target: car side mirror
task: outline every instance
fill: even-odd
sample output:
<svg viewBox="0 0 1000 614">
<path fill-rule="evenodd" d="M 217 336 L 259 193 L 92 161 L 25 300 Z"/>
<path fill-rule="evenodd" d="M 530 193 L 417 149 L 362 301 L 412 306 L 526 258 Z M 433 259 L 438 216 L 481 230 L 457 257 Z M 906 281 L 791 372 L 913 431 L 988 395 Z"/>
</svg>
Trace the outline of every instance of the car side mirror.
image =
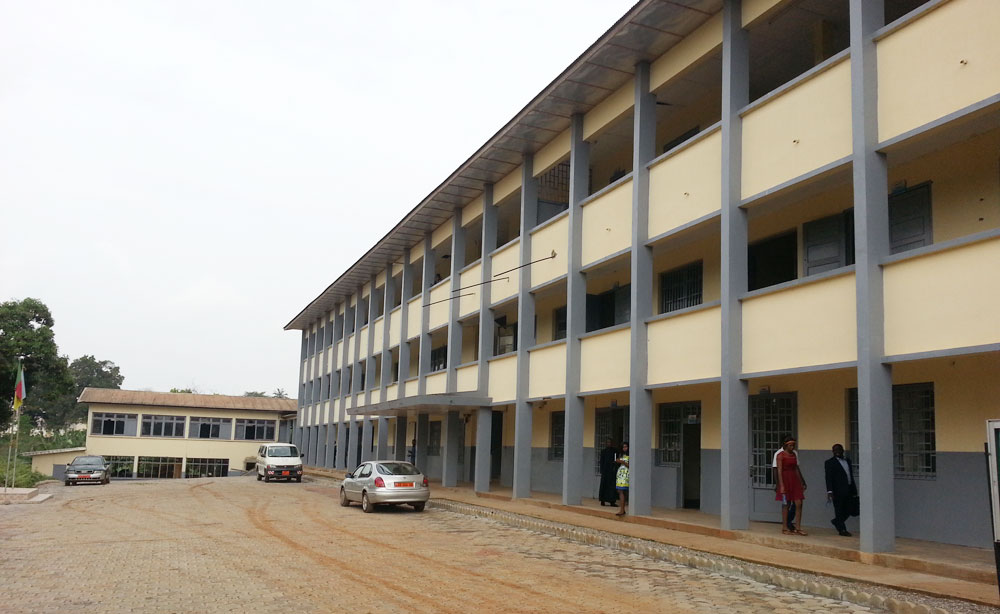
<svg viewBox="0 0 1000 614">
<path fill-rule="evenodd" d="M 352 478 L 353 478 L 353 474 L 352 473 L 348 473 L 345 475 L 345 479 Z"/>
<path fill-rule="evenodd" d="M 300 458 L 304 458 L 305 454 L 304 453 L 300 453 Z"/>
</svg>

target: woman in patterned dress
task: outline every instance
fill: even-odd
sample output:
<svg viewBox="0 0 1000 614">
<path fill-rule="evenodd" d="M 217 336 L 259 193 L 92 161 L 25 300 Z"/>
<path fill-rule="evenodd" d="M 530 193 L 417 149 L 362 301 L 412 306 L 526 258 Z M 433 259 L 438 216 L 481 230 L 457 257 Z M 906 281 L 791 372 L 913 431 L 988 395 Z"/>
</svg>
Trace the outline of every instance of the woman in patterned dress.
<svg viewBox="0 0 1000 614">
<path fill-rule="evenodd" d="M 626 442 L 622 444 L 622 454 L 614 461 L 619 465 L 616 477 L 616 490 L 618 491 L 619 503 L 619 511 L 615 516 L 623 516 L 626 512 L 626 502 L 629 486 L 629 444 Z"/>
</svg>

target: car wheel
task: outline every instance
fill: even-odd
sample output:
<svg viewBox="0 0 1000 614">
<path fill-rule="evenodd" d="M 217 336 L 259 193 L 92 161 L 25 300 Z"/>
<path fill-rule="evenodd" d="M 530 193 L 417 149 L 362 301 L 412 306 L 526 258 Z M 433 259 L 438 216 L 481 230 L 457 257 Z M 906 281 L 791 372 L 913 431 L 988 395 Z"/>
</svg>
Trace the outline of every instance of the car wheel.
<svg viewBox="0 0 1000 614">
<path fill-rule="evenodd" d="M 65 480 L 64 484 L 66 485 L 64 486 L 71 486 L 72 484 L 69 480 Z"/>
<path fill-rule="evenodd" d="M 343 507 L 350 507 L 350 502 L 343 487 L 340 490 L 340 505 Z"/>
<path fill-rule="evenodd" d="M 257 481 L 261 481 L 263 478 L 263 476 L 261 474 L 257 473 L 256 475 Z"/>
<path fill-rule="evenodd" d="M 296 482 L 301 483 L 302 481 L 302 477 L 300 476 L 298 477 L 296 477 L 295 480 Z"/>
<path fill-rule="evenodd" d="M 366 513 L 372 513 L 374 510 L 374 505 L 370 501 L 368 497 L 367 492 L 363 492 L 361 502 L 362 507 L 362 511 Z"/>
<path fill-rule="evenodd" d="M 418 502 L 412 504 L 413 509 L 417 512 L 422 512 L 425 508 L 426 503 L 424 502 Z"/>
<path fill-rule="evenodd" d="M 271 478 L 270 476 L 265 475 L 263 479 L 265 483 L 266 483 L 270 482 Z"/>
</svg>

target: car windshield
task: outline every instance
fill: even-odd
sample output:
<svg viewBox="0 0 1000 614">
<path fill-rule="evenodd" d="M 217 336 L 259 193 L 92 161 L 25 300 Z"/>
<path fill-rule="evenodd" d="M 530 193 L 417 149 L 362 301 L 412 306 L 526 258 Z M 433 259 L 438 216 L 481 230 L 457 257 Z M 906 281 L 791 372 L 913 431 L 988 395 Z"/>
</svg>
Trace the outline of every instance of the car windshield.
<svg viewBox="0 0 1000 614">
<path fill-rule="evenodd" d="M 409 463 L 403 462 L 394 462 L 390 463 L 378 463 L 378 472 L 385 475 L 416 475 L 420 473 L 415 466 Z"/>
<path fill-rule="evenodd" d="M 75 466 L 98 466 L 103 467 L 105 463 L 103 457 L 97 456 L 82 456 L 80 457 L 76 457 L 71 464 Z"/>
<path fill-rule="evenodd" d="M 269 457 L 298 457 L 297 447 L 293 446 L 278 446 L 269 448 L 267 455 Z"/>
</svg>

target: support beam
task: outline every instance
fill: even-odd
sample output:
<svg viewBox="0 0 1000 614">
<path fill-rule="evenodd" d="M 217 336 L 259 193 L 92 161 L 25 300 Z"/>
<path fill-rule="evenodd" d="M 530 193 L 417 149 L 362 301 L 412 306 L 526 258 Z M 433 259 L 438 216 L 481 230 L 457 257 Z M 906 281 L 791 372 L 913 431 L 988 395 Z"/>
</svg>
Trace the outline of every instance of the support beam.
<svg viewBox="0 0 1000 614">
<path fill-rule="evenodd" d="M 407 420 L 406 416 L 399 416 L 394 419 L 395 425 L 395 432 L 393 458 L 398 461 L 404 461 L 408 460 L 406 455 L 407 447 Z"/>
<path fill-rule="evenodd" d="M 426 378 L 431 366 L 431 336 L 429 331 L 430 311 L 428 307 L 430 300 L 430 288 L 433 283 L 435 260 L 432 244 L 432 234 L 430 230 L 425 234 L 424 243 L 421 308 L 421 328 L 419 336 L 418 395 L 426 395 Z"/>
<path fill-rule="evenodd" d="M 427 451 L 429 440 L 429 415 L 425 413 L 418 413 L 417 417 L 416 432 L 416 446 L 415 463 L 418 468 L 426 474 L 427 464 Z"/>
<path fill-rule="evenodd" d="M 465 265 L 464 259 L 465 255 L 466 232 L 461 223 L 462 213 L 461 208 L 456 208 L 452 220 L 452 236 L 450 274 L 451 295 L 452 299 L 449 304 L 449 310 L 447 364 L 447 392 L 452 393 L 457 392 L 457 368 L 461 363 L 463 336 L 463 329 L 459 321 L 460 309 L 460 300 L 456 298 L 461 293 L 457 291 L 461 286 L 460 271 Z"/>
<path fill-rule="evenodd" d="M 350 427 L 348 449 L 347 468 L 350 470 L 357 466 L 358 453 L 360 444 L 360 425 L 358 421 L 352 419 L 350 422 Z"/>
<path fill-rule="evenodd" d="M 876 45 L 871 36 L 884 24 L 884 4 L 882 0 L 850 0 L 850 35 L 852 94 L 852 163 L 856 262 L 858 417 L 860 455 L 858 482 L 861 506 L 860 525 L 860 545 L 863 552 L 891 552 L 895 545 L 894 466 L 893 447 L 892 376 L 891 365 L 883 364 L 884 346 L 884 314 L 883 273 L 879 263 L 889 252 L 888 191 L 887 164 L 885 155 L 877 151 L 878 136 L 877 75 Z"/>
<path fill-rule="evenodd" d="M 389 418 L 380 415 L 377 420 L 377 441 L 376 458 L 381 460 L 390 458 L 389 453 L 388 439 L 389 435 Z"/>
<path fill-rule="evenodd" d="M 531 469 L 533 408 L 529 400 L 529 364 L 530 356 L 527 350 L 535 344 L 534 326 L 535 312 L 535 297 L 530 291 L 530 267 L 520 270 L 519 279 L 516 367 L 517 376 L 516 387 L 514 447 L 513 498 L 528 498 L 531 493 Z M 522 169 L 519 262 L 523 264 L 531 261 L 531 230 L 537 222 L 537 181 L 533 175 L 533 157 L 527 153 L 523 159 Z"/>
<path fill-rule="evenodd" d="M 444 442 L 442 464 L 442 487 L 456 487 L 459 480 L 459 468 L 458 459 L 460 446 L 464 446 L 464 424 L 458 411 L 452 410 L 445 415 L 443 427 L 443 436 Z"/>
<path fill-rule="evenodd" d="M 651 392 L 647 388 L 647 333 L 646 320 L 652 316 L 652 293 L 653 277 L 651 248 L 647 247 L 649 208 L 649 176 L 648 163 L 655 157 L 656 118 L 655 97 L 650 91 L 650 67 L 648 62 L 641 62 L 635 67 L 634 96 L 632 210 L 632 248 L 630 254 L 631 281 L 630 288 L 630 419 L 629 430 L 630 448 L 629 477 L 629 515 L 649 515 L 652 510 L 652 447 L 649 434 L 653 432 L 653 412 Z"/>
<path fill-rule="evenodd" d="M 497 212 L 493 202 L 493 184 L 486 184 L 483 188 L 482 243 L 481 266 L 483 284 L 479 287 L 480 299 L 478 390 L 479 394 L 486 394 L 488 390 L 489 376 L 489 365 L 488 360 L 493 354 L 493 341 L 495 324 L 490 307 L 491 303 L 491 286 L 489 282 L 492 278 L 492 264 L 490 254 L 497 248 Z"/>
<path fill-rule="evenodd" d="M 722 155 L 721 256 L 721 324 L 722 328 L 721 405 L 721 525 L 726 530 L 741 530 L 749 528 L 749 411 L 746 381 L 740 378 L 742 367 L 742 317 L 740 296 L 747 291 L 747 213 L 741 208 L 742 122 L 739 112 L 749 101 L 748 36 L 742 25 L 742 0 L 726 0 L 723 6 Z"/>
<path fill-rule="evenodd" d="M 341 350 L 340 389 L 338 424 L 338 441 L 336 463 L 336 468 L 345 471 L 348 467 L 348 443 L 349 425 L 346 410 L 346 400 L 350 393 L 349 356 L 349 344 L 347 338 L 348 326 L 350 322 L 349 297 L 344 304 L 344 312 L 340 326 L 342 346 Z"/>
<path fill-rule="evenodd" d="M 492 421 L 492 407 L 482 407 L 477 410 L 476 444 L 474 487 L 475 492 L 489 492 L 489 486 L 491 469 Z"/>
<path fill-rule="evenodd" d="M 410 352 L 408 324 L 408 303 L 412 297 L 413 267 L 409 260 L 409 249 L 404 256 L 401 283 L 400 341 L 397 380 L 397 394 L 400 399 L 404 396 L 406 379 L 409 377 L 411 352 Z"/>
<path fill-rule="evenodd" d="M 324 468 L 334 468 L 335 464 L 335 454 L 336 450 L 338 425 L 337 423 L 332 422 L 327 424 L 326 445 L 327 445 L 326 458 L 324 464 Z M 332 421 L 333 412 L 331 408 L 330 416 Z"/>
<path fill-rule="evenodd" d="M 582 270 L 582 211 L 580 202 L 589 195 L 590 148 L 583 135 L 583 114 L 575 114 L 571 121 L 570 174 L 568 223 L 569 231 L 567 250 L 568 269 L 567 280 L 566 358 L 564 452 L 562 483 L 562 504 L 567 505 L 580 505 L 582 501 L 584 470 L 583 448 L 584 412 L 584 399 L 580 397 L 581 347 L 580 337 L 586 330 L 586 277 Z"/>
<path fill-rule="evenodd" d="M 361 420 L 362 426 L 361 461 L 366 461 L 373 460 L 372 454 L 373 432 L 373 420 L 367 417 L 366 417 Z"/>
</svg>

